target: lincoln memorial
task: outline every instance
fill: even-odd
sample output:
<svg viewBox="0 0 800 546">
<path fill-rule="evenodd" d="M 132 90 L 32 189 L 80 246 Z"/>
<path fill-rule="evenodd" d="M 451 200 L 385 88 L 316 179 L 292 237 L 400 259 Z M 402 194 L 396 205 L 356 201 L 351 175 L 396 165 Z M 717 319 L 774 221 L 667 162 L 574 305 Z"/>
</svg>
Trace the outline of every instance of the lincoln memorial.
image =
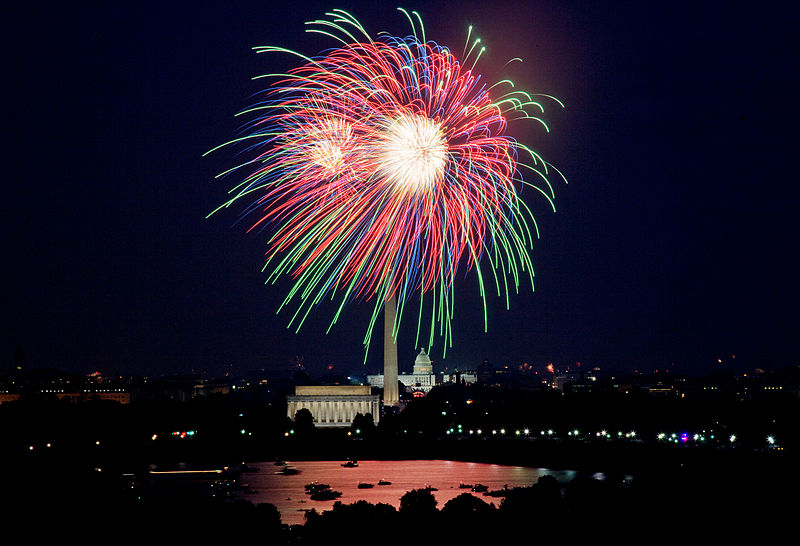
<svg viewBox="0 0 800 546">
<path fill-rule="evenodd" d="M 321 427 L 350 427 L 355 416 L 359 413 L 363 415 L 370 413 L 377 425 L 380 418 L 380 403 L 379 396 L 370 394 L 372 389 L 368 386 L 295 386 L 295 395 L 287 396 L 287 414 L 290 419 L 294 419 L 297 411 L 304 408 L 309 410 L 313 416 L 315 425 Z"/>
</svg>

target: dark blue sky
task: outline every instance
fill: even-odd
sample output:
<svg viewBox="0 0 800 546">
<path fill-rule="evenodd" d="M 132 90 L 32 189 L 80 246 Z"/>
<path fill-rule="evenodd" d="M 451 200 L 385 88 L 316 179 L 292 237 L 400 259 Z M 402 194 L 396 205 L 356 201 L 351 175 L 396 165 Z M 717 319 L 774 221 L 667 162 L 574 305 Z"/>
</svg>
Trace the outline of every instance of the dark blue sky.
<svg viewBox="0 0 800 546">
<path fill-rule="evenodd" d="M 740 366 L 776 367 L 800 362 L 797 339 L 799 200 L 796 171 L 798 11 L 797 4 L 666 3 L 656 7 L 640 2 L 468 2 L 404 4 L 422 13 L 428 37 L 459 51 L 470 23 L 489 48 L 477 67 L 492 80 L 500 79 L 505 60 L 520 56 L 512 76 L 523 89 L 559 96 L 567 108 L 550 107 L 545 114 L 552 133 L 513 124 L 510 130 L 565 173 L 570 184 L 557 186 L 556 215 L 534 193 L 523 194 L 537 216 L 542 236 L 535 248 L 536 292 L 516 295 L 508 312 L 499 298 L 489 300 L 489 332 L 484 334 L 476 279 L 470 274 L 457 288 L 454 346 L 443 363 L 468 369 L 487 357 L 495 364 L 582 362 L 603 367 L 665 368 L 705 373 L 717 357 L 735 353 Z M 11 8 L 3 30 L 6 98 L 2 215 L 6 275 L 0 357 L 5 368 L 21 344 L 32 367 L 150 373 L 224 369 L 282 368 L 299 353 L 313 371 L 331 364 L 339 371 L 358 371 L 363 358 L 361 344 L 369 307 L 353 307 L 326 337 L 330 309 L 319 309 L 297 335 L 285 328 L 289 315 L 274 315 L 288 285 L 265 286 L 261 270 L 266 234 L 246 234 L 235 212 L 204 219 L 225 197 L 229 182 L 214 181 L 215 174 L 235 164 L 231 152 L 200 155 L 233 136 L 239 122 L 233 117 L 263 85 L 250 77 L 290 66 L 291 58 L 254 54 L 253 45 L 278 45 L 313 55 L 334 42 L 304 33 L 304 23 L 337 6 L 355 14 L 370 32 L 408 33 L 408 23 L 394 4 L 348 1 L 336 3 L 199 3 L 165 6 L 151 1 L 101 7 L 27 5 Z M 415 324 L 408 323 L 400 336 L 401 370 L 411 367 Z M 376 369 L 381 355 L 378 344 L 369 355 L 367 369 Z"/>
</svg>

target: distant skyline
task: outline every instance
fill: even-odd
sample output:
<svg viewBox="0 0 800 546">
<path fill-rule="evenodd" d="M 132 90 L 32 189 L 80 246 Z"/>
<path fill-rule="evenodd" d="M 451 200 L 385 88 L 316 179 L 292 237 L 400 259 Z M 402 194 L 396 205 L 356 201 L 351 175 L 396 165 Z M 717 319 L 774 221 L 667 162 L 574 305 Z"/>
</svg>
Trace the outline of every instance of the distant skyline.
<svg viewBox="0 0 800 546">
<path fill-rule="evenodd" d="M 537 219 L 541 236 L 532 253 L 537 291 L 512 295 L 508 311 L 501 299 L 489 297 L 487 334 L 474 273 L 456 283 L 454 345 L 443 361 L 440 345 L 430 349 L 432 359 L 445 366 L 474 367 L 487 357 L 496 365 L 574 363 L 605 368 L 673 369 L 701 374 L 719 358 L 735 353 L 738 367 L 776 368 L 800 362 L 797 329 L 800 223 L 796 210 L 800 195 L 793 157 L 798 120 L 795 60 L 798 6 L 671 3 L 664 6 L 545 1 L 536 3 L 467 1 L 459 4 L 409 2 L 402 7 L 420 12 L 429 38 L 460 51 L 470 24 L 488 49 L 476 67 L 490 83 L 504 77 L 503 64 L 514 56 L 525 61 L 513 70 L 519 88 L 558 96 L 567 108 L 548 107 L 544 115 L 552 132 L 516 123 L 508 130 L 564 172 L 570 184 L 556 186 L 556 214 L 532 192 L 521 192 Z M 287 284 L 265 285 L 261 269 L 268 232 L 247 234 L 236 209 L 206 220 L 205 216 L 225 199 L 229 184 L 213 178 L 236 162 L 230 153 L 201 154 L 234 136 L 240 121 L 233 115 L 250 104 L 264 82 L 251 77 L 292 67 L 292 58 L 254 54 L 252 46 L 276 45 L 314 55 L 335 42 L 304 32 L 304 22 L 337 7 L 352 12 L 370 32 L 408 33 L 408 22 L 393 6 L 374 2 L 308 2 L 291 6 L 252 2 L 184 7 L 142 2 L 94 7 L 14 5 L 7 16 L 8 143 L 3 150 L 3 253 L 7 261 L 0 353 L 4 369 L 12 368 L 17 347 L 23 347 L 28 367 L 50 367 L 83 372 L 96 369 L 141 374 L 234 369 L 283 368 L 299 354 L 311 371 L 331 366 L 345 374 L 379 369 L 382 352 L 374 342 L 364 371 L 362 341 L 370 306 L 351 306 L 328 335 L 324 334 L 332 313 L 322 304 L 297 334 L 286 328 L 288 313 L 276 314 Z M 400 371 L 413 364 L 415 324 L 410 320 L 399 334 Z"/>
</svg>

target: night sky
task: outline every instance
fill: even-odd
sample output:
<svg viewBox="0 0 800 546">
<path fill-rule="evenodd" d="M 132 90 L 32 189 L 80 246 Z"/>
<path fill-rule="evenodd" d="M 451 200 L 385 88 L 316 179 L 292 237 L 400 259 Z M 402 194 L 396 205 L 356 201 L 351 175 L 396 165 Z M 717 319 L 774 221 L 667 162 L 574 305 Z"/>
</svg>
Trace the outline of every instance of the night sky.
<svg viewBox="0 0 800 546">
<path fill-rule="evenodd" d="M 533 253 L 537 288 L 513 296 L 509 312 L 500 298 L 489 298 L 489 331 L 484 335 L 477 279 L 470 274 L 457 285 L 454 345 L 441 361 L 441 346 L 432 348 L 434 359 L 442 365 L 472 369 L 486 357 L 495 365 L 582 363 L 603 368 L 673 369 L 703 375 L 720 356 L 740 368 L 774 368 L 798 363 L 798 176 L 796 172 L 798 3 L 675 3 L 487 2 L 403 3 L 422 14 L 428 38 L 460 52 L 469 24 L 488 47 L 477 68 L 492 82 L 510 75 L 520 88 L 559 96 L 567 108 L 549 105 L 545 114 L 551 133 L 527 124 L 512 124 L 509 131 L 563 171 L 570 184 L 556 184 L 556 214 L 533 192 L 522 192 L 538 219 L 541 235 Z M 2 216 L 5 265 L 0 371 L 9 369 L 17 347 L 22 346 L 29 366 L 139 374 L 286 368 L 297 354 L 311 371 L 363 372 L 362 338 L 372 306 L 352 306 L 326 337 L 331 308 L 318 308 L 298 334 L 286 329 L 289 313 L 274 314 L 289 284 L 265 285 L 261 268 L 268 233 L 248 233 L 233 209 L 206 220 L 206 215 L 224 200 L 233 180 L 215 181 L 214 175 L 236 164 L 232 149 L 200 156 L 233 136 L 240 122 L 234 116 L 265 83 L 251 77 L 292 67 L 291 57 L 253 53 L 252 46 L 277 45 L 312 55 L 336 43 L 304 32 L 304 23 L 337 6 L 353 13 L 371 33 L 408 34 L 409 24 L 393 3 L 345 2 L 126 3 L 89 8 L 69 3 L 53 8 L 35 3 L 14 6 L 3 18 L 5 101 Z M 401 371 L 411 370 L 416 321 L 405 322 L 399 341 Z M 368 356 L 367 371 L 376 370 L 382 357 L 379 339 Z M 518 55 L 526 62 L 504 72 L 505 61 Z"/>
</svg>

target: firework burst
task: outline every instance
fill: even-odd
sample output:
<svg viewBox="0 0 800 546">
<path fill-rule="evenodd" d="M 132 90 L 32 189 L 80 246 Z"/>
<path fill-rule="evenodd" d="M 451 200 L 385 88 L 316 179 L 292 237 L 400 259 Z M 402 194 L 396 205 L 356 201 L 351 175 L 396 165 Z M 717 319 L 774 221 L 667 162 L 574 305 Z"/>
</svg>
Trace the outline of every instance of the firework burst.
<svg viewBox="0 0 800 546">
<path fill-rule="evenodd" d="M 343 44 L 313 59 L 278 47 L 256 47 L 257 52 L 285 52 L 298 56 L 303 63 L 285 74 L 272 74 L 275 83 L 265 91 L 264 99 L 241 114 L 253 116 L 240 137 L 223 145 L 243 144 L 248 160 L 221 175 L 246 173 L 219 210 L 240 201 L 249 202 L 243 215 L 257 215 L 251 229 L 270 227 L 266 268 L 269 283 L 287 274 L 295 280 L 282 305 L 296 309 L 289 323 L 299 329 L 311 310 L 326 297 L 339 302 L 331 327 L 349 301 L 374 301 L 373 313 L 363 341 L 368 349 L 375 321 L 386 302 L 395 297 L 398 307 L 395 336 L 407 303 L 418 294 L 417 339 L 423 323 L 429 323 L 429 347 L 438 329 L 444 348 L 451 344 L 455 275 L 475 270 L 484 306 L 484 328 L 486 324 L 486 284 L 481 266 L 490 271 L 497 294 L 506 298 L 527 278 L 533 287 L 533 271 L 529 252 L 538 233 L 535 220 L 517 192 L 524 186 L 537 189 L 553 207 L 551 172 L 560 173 L 506 133 L 509 119 L 527 118 L 540 122 L 541 104 L 506 80 L 487 87 L 473 68 L 483 50 L 468 35 L 461 61 L 448 49 L 426 40 L 418 14 L 418 27 L 407 12 L 414 34 L 403 38 L 385 35 L 374 41 L 348 13 L 335 9 L 326 20 L 311 21 L 309 30 L 337 38 Z M 430 320 L 422 318 L 425 301 L 430 305 Z M 534 181 L 523 181 L 523 168 Z"/>
</svg>

